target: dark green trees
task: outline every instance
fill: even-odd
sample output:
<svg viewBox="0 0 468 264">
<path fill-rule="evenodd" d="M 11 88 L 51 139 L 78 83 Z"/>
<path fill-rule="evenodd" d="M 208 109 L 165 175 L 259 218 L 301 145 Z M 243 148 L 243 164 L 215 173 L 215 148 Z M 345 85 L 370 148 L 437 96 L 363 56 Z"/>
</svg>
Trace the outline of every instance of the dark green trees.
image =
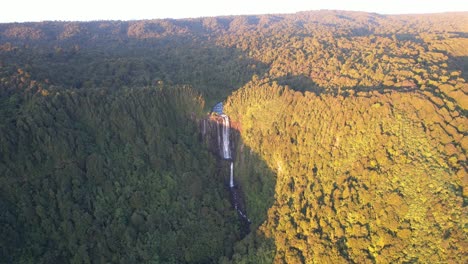
<svg viewBox="0 0 468 264">
<path fill-rule="evenodd" d="M 235 215 L 230 208 L 221 178 L 216 178 L 213 158 L 199 141 L 194 117 L 200 112 L 202 104 L 197 93 L 189 88 L 166 88 L 69 90 L 53 90 L 46 96 L 37 94 L 23 102 L 16 114 L 0 126 L 2 137 L 0 167 L 2 221 L 2 261 L 13 262 L 55 263 L 59 262 L 90 263 L 118 262 L 123 263 L 182 263 L 216 262 L 219 257 L 228 253 L 237 233 Z"/>
</svg>

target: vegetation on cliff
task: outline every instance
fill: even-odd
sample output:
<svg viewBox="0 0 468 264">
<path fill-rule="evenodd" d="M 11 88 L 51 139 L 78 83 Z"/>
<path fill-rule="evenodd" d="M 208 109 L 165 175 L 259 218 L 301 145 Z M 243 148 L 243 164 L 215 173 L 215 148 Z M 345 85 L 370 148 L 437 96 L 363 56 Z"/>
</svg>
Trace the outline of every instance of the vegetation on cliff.
<svg viewBox="0 0 468 264">
<path fill-rule="evenodd" d="M 159 87 L 155 88 L 138 88 L 70 90 L 57 89 L 31 95 L 20 103 L 14 113 L 10 112 L 0 123 L 2 161 L 0 165 L 1 215 L 1 263 L 55 263 L 59 262 L 84 263 L 94 262 L 147 263 L 216 262 L 219 257 L 229 254 L 233 243 L 238 239 L 238 226 L 235 211 L 230 208 L 228 196 L 224 191 L 222 179 L 215 178 L 214 158 L 198 139 L 197 125 L 192 115 L 200 112 L 202 105 L 198 93 L 187 87 Z M 9 109 L 5 100 L 0 108 L 3 113 Z"/>
</svg>

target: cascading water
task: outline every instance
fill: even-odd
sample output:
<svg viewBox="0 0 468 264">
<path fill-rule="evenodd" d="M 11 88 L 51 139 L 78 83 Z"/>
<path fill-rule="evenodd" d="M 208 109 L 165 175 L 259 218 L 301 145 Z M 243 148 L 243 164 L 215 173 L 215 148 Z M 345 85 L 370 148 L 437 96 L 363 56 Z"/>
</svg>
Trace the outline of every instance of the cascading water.
<svg viewBox="0 0 468 264">
<path fill-rule="evenodd" d="M 207 121 L 208 120 L 204 119 L 202 121 L 203 126 L 202 127 L 202 132 L 203 138 L 206 134 L 206 125 Z"/>
<path fill-rule="evenodd" d="M 219 157 L 224 160 L 229 161 L 229 191 L 231 195 L 231 201 L 233 206 L 237 213 L 241 218 L 244 225 L 243 225 L 246 230 L 250 229 L 249 228 L 250 220 L 245 212 L 244 207 L 242 202 L 242 198 L 241 189 L 237 187 L 234 183 L 234 160 L 233 155 L 231 151 L 231 141 L 230 136 L 231 125 L 228 117 L 223 111 L 223 103 L 221 102 L 216 104 L 213 108 L 213 113 L 217 114 L 211 118 L 216 121 L 216 134 L 211 137 L 219 142 L 216 150 L 219 154 Z M 203 134 L 210 133 L 205 130 L 207 128 L 204 122 L 201 128 Z"/>
<path fill-rule="evenodd" d="M 230 188 L 233 188 L 234 186 L 234 179 L 233 181 L 234 175 L 233 163 L 231 160 L 230 167 Z"/>
<path fill-rule="evenodd" d="M 240 205 L 240 199 L 241 199 L 239 191 L 236 187 L 234 183 L 234 164 L 231 152 L 230 139 L 230 122 L 229 118 L 226 114 L 222 113 L 222 109 L 218 109 L 218 113 L 221 111 L 220 116 L 222 120 L 221 128 L 218 127 L 217 131 L 218 145 L 221 158 L 225 160 L 230 160 L 230 170 L 229 168 L 230 173 L 229 184 L 230 190 L 232 197 L 232 202 L 234 207 L 240 216 L 248 223 L 252 222 L 243 211 Z"/>
<path fill-rule="evenodd" d="M 221 115 L 221 116 L 223 120 L 222 129 L 222 155 L 224 159 L 231 159 L 230 140 L 230 125 L 229 118 L 226 114 Z"/>
<path fill-rule="evenodd" d="M 230 188 L 234 188 L 234 164 L 232 160 L 230 145 L 230 123 L 228 115 L 222 114 L 221 117 L 223 121 L 222 126 L 222 135 L 220 136 L 218 132 L 218 140 L 222 140 L 218 144 L 221 145 L 221 154 L 223 158 L 227 160 L 231 160 L 230 165 L 230 180 L 229 184 Z"/>
</svg>

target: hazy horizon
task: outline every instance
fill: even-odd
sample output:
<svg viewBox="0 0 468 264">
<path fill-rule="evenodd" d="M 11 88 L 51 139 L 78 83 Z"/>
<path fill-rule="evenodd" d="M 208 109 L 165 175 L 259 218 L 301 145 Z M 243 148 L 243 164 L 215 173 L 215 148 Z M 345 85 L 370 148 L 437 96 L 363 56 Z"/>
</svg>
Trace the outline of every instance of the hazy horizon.
<svg viewBox="0 0 468 264">
<path fill-rule="evenodd" d="M 240 15 L 287 14 L 308 11 L 330 10 L 345 11 L 356 11 L 374 13 L 386 15 L 413 14 L 426 14 L 468 11 L 468 3 L 452 0 L 442 2 L 434 0 L 425 1 L 421 0 L 412 1 L 410 6 L 407 1 L 399 0 L 390 2 L 386 1 L 372 1 L 368 0 L 351 2 L 343 0 L 332 0 L 319 3 L 305 0 L 277 1 L 258 0 L 254 1 L 245 0 L 231 1 L 225 1 L 203 0 L 199 1 L 177 0 L 163 4 L 146 0 L 122 1 L 113 2 L 108 0 L 99 1 L 85 0 L 79 2 L 70 1 L 45 0 L 40 2 L 28 0 L 5 3 L 0 13 L 0 23 L 58 21 L 79 21 L 122 20 L 169 19 L 176 19 L 223 16 Z"/>
</svg>

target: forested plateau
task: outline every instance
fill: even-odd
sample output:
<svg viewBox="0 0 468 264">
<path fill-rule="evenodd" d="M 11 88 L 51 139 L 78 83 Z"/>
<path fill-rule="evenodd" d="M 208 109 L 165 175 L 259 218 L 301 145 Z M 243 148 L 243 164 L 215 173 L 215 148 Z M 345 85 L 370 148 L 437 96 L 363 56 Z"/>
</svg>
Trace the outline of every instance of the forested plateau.
<svg viewBox="0 0 468 264">
<path fill-rule="evenodd" d="M 0 24 L 0 263 L 468 263 L 468 67 L 468 12 L 416 15 L 383 15 L 372 13 L 335 11 L 309 11 L 290 14 L 128 21 L 64 22 L 54 21 Z M 236 180 L 250 224 L 246 229 L 230 202 L 226 161 L 220 160 L 201 123 L 215 119 L 210 109 L 218 102 L 224 102 L 224 112 L 230 117 Z"/>
</svg>

